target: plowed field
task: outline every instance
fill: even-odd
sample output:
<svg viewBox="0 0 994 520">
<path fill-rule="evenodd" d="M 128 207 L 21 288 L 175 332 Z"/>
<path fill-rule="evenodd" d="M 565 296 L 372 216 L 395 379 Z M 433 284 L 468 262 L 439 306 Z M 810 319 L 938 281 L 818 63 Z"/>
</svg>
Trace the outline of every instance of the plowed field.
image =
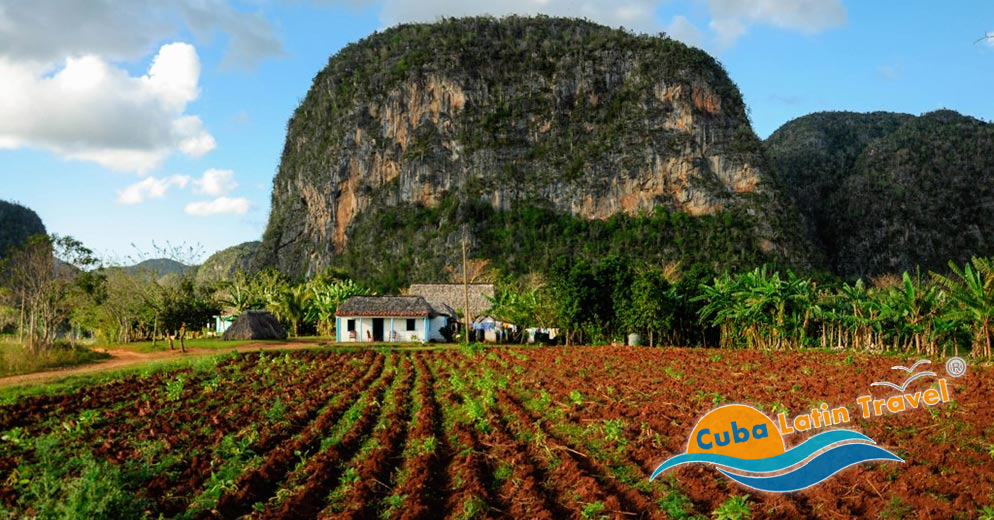
<svg viewBox="0 0 994 520">
<path fill-rule="evenodd" d="M 974 518 L 994 505 L 994 391 L 991 368 L 971 365 L 961 378 L 947 377 L 938 358 L 930 368 L 946 379 L 951 401 L 863 419 L 854 400 L 862 394 L 884 399 L 898 392 L 870 383 L 900 379 L 891 368 L 911 360 L 818 352 L 772 353 L 691 349 L 583 347 L 421 351 L 385 350 L 359 352 L 303 351 L 228 355 L 212 367 L 134 376 L 63 395 L 25 398 L 0 407 L 0 508 L 15 517 L 103 510 L 123 517 L 240 518 L 686 518 L 736 512 L 730 497 L 739 496 L 754 518 L 861 517 Z M 906 461 L 855 464 L 808 490 L 781 495 L 758 492 L 728 480 L 710 465 L 681 465 L 652 482 L 647 478 L 661 462 L 687 449 L 687 437 L 702 414 L 725 403 L 750 404 L 775 420 L 778 411 L 792 418 L 822 404 L 848 407 L 854 418 L 849 425 Z M 820 430 L 784 436 L 789 448 Z M 909 385 L 908 392 L 934 387 L 935 377 Z"/>
</svg>

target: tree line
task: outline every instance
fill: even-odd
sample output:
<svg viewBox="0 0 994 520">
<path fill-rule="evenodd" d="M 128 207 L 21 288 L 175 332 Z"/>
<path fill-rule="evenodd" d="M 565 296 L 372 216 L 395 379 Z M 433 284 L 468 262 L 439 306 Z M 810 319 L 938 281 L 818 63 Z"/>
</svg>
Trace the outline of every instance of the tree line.
<svg viewBox="0 0 994 520">
<path fill-rule="evenodd" d="M 331 270 L 304 283 L 295 283 L 273 269 L 251 275 L 238 271 L 226 281 L 198 281 L 195 267 L 163 274 L 154 270 L 106 266 L 83 244 L 71 237 L 35 235 L 21 246 L 12 248 L 0 262 L 0 333 L 14 338 L 33 353 L 59 346 L 74 346 L 79 339 L 90 339 L 105 344 L 166 340 L 172 349 L 174 339 L 179 339 L 182 349 L 185 336 L 206 332 L 215 315 L 236 315 L 248 309 L 265 309 L 274 313 L 293 334 L 332 334 L 336 307 L 351 295 L 370 293 L 340 271 Z M 165 248 L 156 253 L 185 261 L 190 253 L 178 248 Z"/>
<path fill-rule="evenodd" d="M 736 273 L 717 273 L 702 263 L 683 269 L 677 264 L 656 265 L 632 262 L 616 256 L 595 261 L 566 259 L 556 264 L 540 282 L 505 280 L 497 287 L 492 313 L 503 320 L 527 327 L 561 327 L 566 343 L 595 344 L 623 342 L 628 333 L 637 332 L 651 345 L 694 346 L 780 350 L 812 347 L 912 353 L 924 355 L 956 355 L 969 350 L 975 357 L 990 358 L 994 316 L 994 260 L 976 257 L 960 266 L 950 261 L 948 273 L 907 273 L 875 277 L 869 284 L 862 280 L 845 280 L 830 276 L 802 277 L 789 270 L 781 272 L 767 266 Z"/>
<path fill-rule="evenodd" d="M 900 352 L 934 356 L 971 352 L 974 357 L 990 358 L 994 316 L 994 260 L 976 257 L 960 266 L 950 261 L 948 273 L 905 273 L 851 281 L 830 276 L 804 276 L 766 266 L 739 272 L 717 272 L 708 264 L 656 264 L 609 255 L 597 260 L 561 258 L 546 272 L 517 277 L 492 272 L 486 276 L 497 279 L 490 316 L 524 327 L 559 328 L 566 344 L 623 343 L 629 333 L 639 333 L 648 345 L 693 346 L 779 350 L 811 347 Z M 248 309 L 268 309 L 294 334 L 333 335 L 336 308 L 350 296 L 371 293 L 341 269 L 329 269 L 310 280 L 294 282 L 272 269 L 250 275 L 240 271 L 222 281 L 198 281 L 194 268 L 168 274 L 103 266 L 90 250 L 71 237 L 38 235 L 0 260 L 0 332 L 13 336 L 34 352 L 85 336 L 107 344 L 178 338 L 186 331 L 201 332 L 217 314 L 237 314 Z"/>
</svg>

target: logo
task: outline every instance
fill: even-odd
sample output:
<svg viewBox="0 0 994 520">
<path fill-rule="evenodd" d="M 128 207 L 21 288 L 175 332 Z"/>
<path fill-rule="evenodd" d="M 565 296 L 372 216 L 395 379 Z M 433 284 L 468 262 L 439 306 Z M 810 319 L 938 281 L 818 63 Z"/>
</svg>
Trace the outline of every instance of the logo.
<svg viewBox="0 0 994 520">
<path fill-rule="evenodd" d="M 700 462 L 715 464 L 720 472 L 738 483 L 761 491 L 786 492 L 801 490 L 816 484 L 851 465 L 872 460 L 890 460 L 904 462 L 901 458 L 878 446 L 869 438 L 857 432 L 848 430 L 832 430 L 817 435 L 786 451 L 783 437 L 771 420 L 755 408 L 744 405 L 729 405 L 714 409 L 702 418 L 692 432 L 686 454 L 673 457 L 658 467 L 650 477 L 650 481 L 668 469 L 681 464 Z M 758 475 L 750 476 L 742 473 L 753 473 Z"/>
<path fill-rule="evenodd" d="M 788 421 L 784 413 L 778 414 L 776 423 L 754 407 L 741 404 L 726 405 L 710 411 L 699 420 L 690 435 L 686 453 L 675 456 L 661 464 L 650 476 L 651 481 L 667 470 L 681 464 L 698 463 L 713 464 L 722 474 L 740 484 L 757 490 L 771 492 L 789 492 L 802 490 L 821 482 L 849 466 L 870 461 L 884 461 L 905 462 L 899 456 L 877 445 L 875 441 L 859 432 L 841 428 L 822 432 L 787 450 L 784 436 L 817 428 L 840 427 L 852 421 L 848 407 L 829 408 L 828 404 L 823 403 L 808 414 L 801 414 Z M 871 386 L 889 387 L 903 393 L 875 401 L 871 395 L 858 396 L 855 409 L 863 418 L 903 412 L 909 409 L 935 405 L 949 400 L 949 391 L 945 379 L 939 379 L 938 387 L 915 392 L 906 390 L 912 383 L 926 377 L 938 375 L 930 371 L 913 373 L 918 366 L 932 362 L 923 359 L 910 367 L 892 367 L 912 374 L 899 385 L 888 382 L 875 382 Z M 947 373 L 957 378 L 965 372 L 965 363 L 957 357 L 947 363 Z"/>
</svg>

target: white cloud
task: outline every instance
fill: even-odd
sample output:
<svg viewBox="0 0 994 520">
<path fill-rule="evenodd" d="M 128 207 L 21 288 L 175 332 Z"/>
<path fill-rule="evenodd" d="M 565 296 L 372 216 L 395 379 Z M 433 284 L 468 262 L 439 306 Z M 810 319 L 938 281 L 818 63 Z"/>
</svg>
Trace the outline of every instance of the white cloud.
<svg viewBox="0 0 994 520">
<path fill-rule="evenodd" d="M 193 181 L 193 192 L 197 194 L 213 196 L 225 195 L 235 189 L 239 185 L 234 180 L 234 173 L 232 170 L 210 169 L 205 171 L 201 179 Z"/>
<path fill-rule="evenodd" d="M 117 201 L 122 204 L 132 205 L 141 203 L 148 199 L 158 199 L 164 197 L 171 187 L 176 186 L 181 189 L 186 187 L 190 180 L 188 176 L 177 175 L 167 178 L 162 178 L 148 177 L 143 180 L 128 186 L 122 190 L 118 192 Z"/>
<path fill-rule="evenodd" d="M 677 15 L 671 20 L 670 24 L 666 26 L 665 31 L 667 35 L 688 45 L 698 47 L 702 46 L 704 39 L 703 33 L 691 22 L 686 17 L 681 15 Z"/>
<path fill-rule="evenodd" d="M 226 35 L 226 45 L 223 61 L 227 66 L 252 68 L 264 58 L 282 54 L 283 47 L 271 24 L 258 14 L 236 10 L 227 0 L 178 0 L 167 2 L 159 0 L 106 0 L 100 1 L 46 0 L 41 2 L 21 1 L 3 3 L 0 7 L 0 55 L 19 61 L 42 63 L 58 63 L 67 56 L 96 55 L 112 61 L 133 59 L 145 56 L 159 43 L 188 28 L 200 42 L 209 42 L 218 31 Z"/>
<path fill-rule="evenodd" d="M 136 77 L 94 55 L 67 58 L 61 67 L 47 67 L 0 57 L 0 123 L 0 148 L 36 147 L 49 150 L 68 158 L 95 162 L 111 169 L 142 172 L 153 169 L 176 150 L 193 157 L 199 157 L 215 148 L 214 140 L 197 116 L 183 114 L 187 104 L 197 98 L 200 69 L 199 59 L 193 46 L 185 43 L 171 43 L 161 47 L 145 76 Z"/>
<path fill-rule="evenodd" d="M 746 34 L 747 30 L 745 24 L 738 19 L 734 18 L 719 18 L 710 20 L 709 27 L 714 34 L 716 43 L 718 49 L 726 49 L 732 47 L 740 37 Z"/>
<path fill-rule="evenodd" d="M 245 214 L 251 205 L 247 198 L 236 198 L 220 197 L 212 201 L 205 201 L 193 202 L 186 205 L 185 209 L 185 213 L 195 216 L 208 216 L 220 214 Z"/>
<path fill-rule="evenodd" d="M 234 180 L 234 172 L 229 169 L 211 169 L 205 170 L 199 179 L 186 175 L 175 175 L 163 178 L 149 177 L 128 186 L 118 192 L 117 200 L 119 204 L 134 205 L 139 204 L 151 199 L 161 199 L 174 187 L 181 191 L 192 186 L 192 194 L 219 197 L 214 200 L 193 202 L 186 205 L 185 210 L 187 214 L 202 216 L 223 213 L 232 213 L 243 214 L 250 208 L 249 200 L 242 198 L 229 198 L 224 196 L 238 187 L 238 183 Z"/>
<path fill-rule="evenodd" d="M 761 24 L 813 34 L 844 24 L 847 18 L 846 11 L 840 0 L 708 0 L 709 10 L 712 16 L 710 27 L 714 31 L 719 47 L 727 47 L 733 45 L 739 37 L 746 34 L 749 25 Z"/>
<path fill-rule="evenodd" d="M 188 26 L 200 40 L 209 40 L 218 28 L 229 35 L 228 44 L 221 66 L 231 68 L 252 68 L 265 57 L 283 55 L 283 47 L 271 24 L 258 13 L 245 13 L 237 11 L 230 7 L 225 0 L 187 0 L 177 4 Z"/>
</svg>

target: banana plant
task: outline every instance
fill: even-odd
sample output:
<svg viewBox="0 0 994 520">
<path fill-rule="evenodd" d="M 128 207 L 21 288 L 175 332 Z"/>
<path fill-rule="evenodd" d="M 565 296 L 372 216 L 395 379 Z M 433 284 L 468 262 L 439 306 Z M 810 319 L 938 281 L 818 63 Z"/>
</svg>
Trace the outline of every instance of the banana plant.
<svg viewBox="0 0 994 520">
<path fill-rule="evenodd" d="M 973 341 L 972 356 L 979 358 L 991 358 L 992 326 L 994 326 L 994 263 L 989 259 L 974 257 L 961 268 L 953 262 L 948 263 L 954 277 L 933 273 L 933 278 L 948 291 L 950 304 L 943 317 L 951 322 L 958 323 L 971 333 Z"/>
<path fill-rule="evenodd" d="M 290 323 L 293 335 L 298 337 L 300 324 L 306 320 L 308 307 L 312 294 L 305 285 L 300 285 L 283 290 L 277 295 L 274 300 L 268 307 L 277 317 L 285 322 Z"/>
<path fill-rule="evenodd" d="M 311 295 L 306 315 L 307 321 L 316 324 L 319 333 L 325 335 L 333 335 L 335 331 L 334 326 L 335 316 L 338 306 L 350 297 L 358 295 L 366 295 L 370 293 L 369 289 L 362 286 L 350 279 L 341 279 L 328 283 L 318 281 L 312 282 L 309 287 Z"/>
</svg>

